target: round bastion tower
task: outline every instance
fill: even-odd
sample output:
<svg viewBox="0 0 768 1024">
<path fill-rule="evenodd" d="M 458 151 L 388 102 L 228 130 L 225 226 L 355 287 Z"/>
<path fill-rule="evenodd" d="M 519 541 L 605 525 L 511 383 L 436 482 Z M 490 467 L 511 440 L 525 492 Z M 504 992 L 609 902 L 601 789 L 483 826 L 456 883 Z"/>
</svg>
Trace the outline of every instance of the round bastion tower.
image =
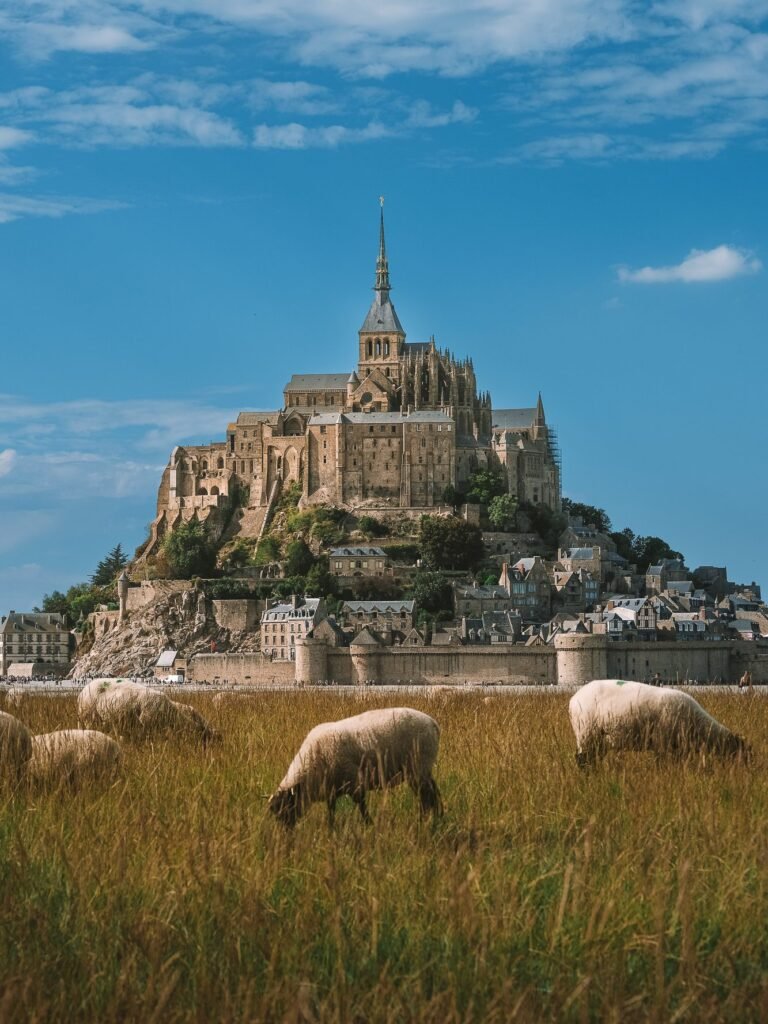
<svg viewBox="0 0 768 1024">
<path fill-rule="evenodd" d="M 301 637 L 296 639 L 295 652 L 295 681 L 297 685 L 303 685 L 323 683 L 328 680 L 328 646 L 325 640 L 311 637 Z"/>
<path fill-rule="evenodd" d="M 127 598 L 129 586 L 129 577 L 124 569 L 117 581 L 117 592 L 119 607 L 118 622 L 121 623 L 125 621 L 127 617 Z"/>
<path fill-rule="evenodd" d="M 557 682 L 561 685 L 580 686 L 594 679 L 605 679 L 608 675 L 608 639 L 604 636 L 598 636 L 579 634 L 557 634 L 554 639 L 557 656 Z"/>
</svg>

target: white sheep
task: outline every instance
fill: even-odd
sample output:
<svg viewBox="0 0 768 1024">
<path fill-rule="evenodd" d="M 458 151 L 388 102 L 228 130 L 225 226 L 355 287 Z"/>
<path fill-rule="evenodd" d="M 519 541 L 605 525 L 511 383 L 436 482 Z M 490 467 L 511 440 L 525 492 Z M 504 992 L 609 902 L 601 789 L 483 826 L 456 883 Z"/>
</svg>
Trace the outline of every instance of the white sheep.
<svg viewBox="0 0 768 1024">
<path fill-rule="evenodd" d="M 190 706 L 172 701 L 165 693 L 141 684 L 121 679 L 97 679 L 86 685 L 78 696 L 78 716 L 81 723 L 87 726 L 104 727 L 126 736 L 142 737 L 165 733 L 174 733 L 199 737 L 205 745 L 219 735 L 198 711 Z"/>
<path fill-rule="evenodd" d="M 25 766 L 32 754 L 32 735 L 25 725 L 13 716 L 5 712 L 0 712 L 0 780 L 7 780 L 15 784 L 21 779 Z"/>
<path fill-rule="evenodd" d="M 26 766 L 26 778 L 31 783 L 39 785 L 77 784 L 84 781 L 111 780 L 120 772 L 122 765 L 122 756 L 119 744 L 114 739 L 101 732 L 92 730 L 70 729 L 33 736 L 32 741 L 32 755 Z"/>
<path fill-rule="evenodd" d="M 708 752 L 724 756 L 749 756 L 748 745 L 706 712 L 690 695 L 672 688 L 661 688 L 637 682 L 611 679 L 593 681 L 580 688 L 569 701 L 569 714 L 577 745 L 576 762 L 582 767 L 593 764 L 609 750 L 643 750 L 672 753 L 682 756 Z"/>
<path fill-rule="evenodd" d="M 432 771 L 438 750 L 440 731 L 438 724 L 430 716 L 410 708 L 387 708 L 368 711 L 342 720 L 318 725 L 308 733 L 276 791 L 269 799 L 269 809 L 285 826 L 292 827 L 312 803 L 325 800 L 328 809 L 329 823 L 333 823 L 336 800 L 341 796 L 351 796 L 365 822 L 371 822 L 365 802 L 368 790 L 388 788 L 407 781 L 419 798 L 422 812 L 442 813 L 442 801 Z"/>
</svg>

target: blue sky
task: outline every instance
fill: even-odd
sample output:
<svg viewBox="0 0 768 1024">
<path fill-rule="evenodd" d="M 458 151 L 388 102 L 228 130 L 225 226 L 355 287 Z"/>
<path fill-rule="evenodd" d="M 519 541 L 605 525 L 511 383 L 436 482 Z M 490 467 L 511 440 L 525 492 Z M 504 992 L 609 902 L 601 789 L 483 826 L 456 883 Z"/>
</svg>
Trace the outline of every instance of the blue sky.
<svg viewBox="0 0 768 1024">
<path fill-rule="evenodd" d="M 606 507 L 616 526 L 661 535 L 696 563 L 726 564 L 733 579 L 768 581 L 764 528 L 768 483 L 764 471 L 768 232 L 768 3 L 712 0 L 642 4 L 613 0 L 363 3 L 352 0 L 79 0 L 5 0 L 0 21 L 0 610 L 30 608 L 48 591 L 82 580 L 116 541 L 133 551 L 152 518 L 159 475 L 174 443 L 222 438 L 227 421 L 241 409 L 276 408 L 290 372 L 347 371 L 356 360 L 356 333 L 371 298 L 380 192 L 385 194 L 393 299 L 411 341 L 435 337 L 456 352 L 472 354 L 480 381 L 499 407 L 533 404 L 539 389 L 561 440 L 566 495 Z"/>
</svg>

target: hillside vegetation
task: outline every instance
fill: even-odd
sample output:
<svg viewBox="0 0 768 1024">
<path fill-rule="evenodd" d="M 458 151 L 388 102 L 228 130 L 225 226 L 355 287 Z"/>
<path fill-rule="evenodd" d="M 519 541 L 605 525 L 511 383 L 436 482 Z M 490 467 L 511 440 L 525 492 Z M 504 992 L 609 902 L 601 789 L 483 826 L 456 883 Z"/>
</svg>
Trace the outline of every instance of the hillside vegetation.
<svg viewBox="0 0 768 1024">
<path fill-rule="evenodd" d="M 615 1021 L 745 1022 L 768 1019 L 768 796 L 764 781 L 768 700 L 704 694 L 707 709 L 752 740 L 757 752 L 752 768 L 698 767 L 641 755 L 614 760 L 592 773 L 578 773 L 564 695 L 446 695 L 263 693 L 216 714 L 208 695 L 184 695 L 217 723 L 225 740 L 208 752 L 175 742 L 125 746 L 126 778 L 105 791 L 4 795 L 0 832 L 3 926 L 0 930 L 0 1012 L 4 1021 L 218 1021 L 466 1022 Z M 273 790 L 310 726 L 373 706 L 407 703 L 433 714 L 443 729 L 436 773 L 448 810 L 437 826 L 419 822 L 412 795 L 405 787 L 370 799 L 374 825 L 366 829 L 351 806 L 340 803 L 335 834 L 328 831 L 323 808 L 316 806 L 289 836 L 267 815 L 264 795 Z M 76 724 L 74 699 L 34 697 L 21 714 L 35 732 Z"/>
</svg>

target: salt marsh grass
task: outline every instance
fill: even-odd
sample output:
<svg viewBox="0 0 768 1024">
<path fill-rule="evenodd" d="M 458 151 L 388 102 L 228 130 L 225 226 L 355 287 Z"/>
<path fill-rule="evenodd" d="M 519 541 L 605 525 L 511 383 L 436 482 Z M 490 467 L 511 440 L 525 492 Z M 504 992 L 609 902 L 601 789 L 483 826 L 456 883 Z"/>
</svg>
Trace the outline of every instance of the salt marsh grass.
<svg viewBox="0 0 768 1024">
<path fill-rule="evenodd" d="M 186 697 L 224 733 L 222 743 L 206 750 L 182 741 L 124 744 L 125 775 L 111 786 L 77 792 L 3 793 L 0 835 L 0 1021 L 318 1021 L 362 1022 L 659 1021 L 768 1021 L 768 702 L 739 695 L 695 694 L 712 714 L 752 742 L 756 756 L 749 768 L 717 763 L 703 768 L 645 755 L 621 756 L 586 774 L 576 769 L 565 695 L 476 696 L 352 695 L 316 692 L 269 693 L 216 709 L 205 693 Z M 340 801 L 334 833 L 318 805 L 288 835 L 267 815 L 266 802 L 307 731 L 315 724 L 372 708 L 405 703 L 433 715 L 443 728 L 436 774 L 447 807 L 442 822 L 421 822 L 407 786 L 370 798 L 373 826 L 364 826 L 351 802 Z M 18 715 L 35 733 L 77 725 L 74 698 L 32 697 Z"/>
</svg>

